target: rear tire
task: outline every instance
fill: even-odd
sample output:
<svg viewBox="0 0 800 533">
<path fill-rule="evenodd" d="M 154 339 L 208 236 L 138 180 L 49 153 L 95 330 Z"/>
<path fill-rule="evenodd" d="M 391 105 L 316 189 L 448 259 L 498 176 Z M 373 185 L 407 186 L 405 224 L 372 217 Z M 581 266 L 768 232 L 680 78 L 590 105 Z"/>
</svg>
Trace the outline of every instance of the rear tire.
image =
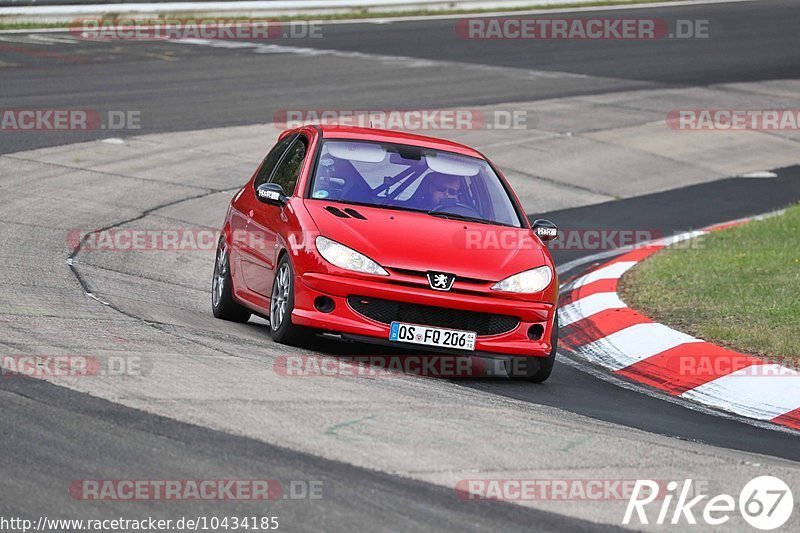
<svg viewBox="0 0 800 533">
<path fill-rule="evenodd" d="M 270 303 L 270 331 L 275 342 L 294 346 L 300 346 L 306 342 L 312 333 L 311 329 L 292 324 L 291 315 L 294 308 L 294 271 L 288 255 L 283 255 L 279 261 L 275 271 Z"/>
<path fill-rule="evenodd" d="M 251 312 L 233 299 L 233 284 L 230 269 L 230 256 L 225 238 L 223 236 L 218 244 L 212 281 L 212 310 L 215 317 L 221 319 L 241 323 L 247 322 L 251 316 Z"/>
<path fill-rule="evenodd" d="M 558 341 L 558 315 L 556 311 L 551 338 L 552 349 L 549 355 L 543 358 L 535 357 L 516 357 L 510 360 L 505 361 L 505 367 L 509 378 L 516 380 L 521 380 L 538 383 L 542 383 L 548 379 L 552 372 L 556 357 Z"/>
</svg>

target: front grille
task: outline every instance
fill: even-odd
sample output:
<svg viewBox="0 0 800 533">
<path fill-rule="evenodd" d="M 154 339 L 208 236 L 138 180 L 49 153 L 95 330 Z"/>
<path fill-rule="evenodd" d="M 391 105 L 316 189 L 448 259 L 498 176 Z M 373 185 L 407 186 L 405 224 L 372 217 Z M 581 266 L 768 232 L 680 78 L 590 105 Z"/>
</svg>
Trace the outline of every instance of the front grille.
<svg viewBox="0 0 800 533">
<path fill-rule="evenodd" d="M 427 272 L 407 269 L 395 268 L 390 268 L 391 271 L 401 274 L 411 276 L 419 277 L 423 278 L 427 281 Z M 465 283 L 476 284 L 486 284 L 490 282 L 489 280 L 485 280 L 481 279 L 465 277 L 461 276 L 456 276 L 456 281 Z"/>
<path fill-rule="evenodd" d="M 429 306 L 373 298 L 354 296 L 348 296 L 348 302 L 355 311 L 368 318 L 387 324 L 396 321 L 438 327 L 471 331 L 475 332 L 480 336 L 498 335 L 513 330 L 519 323 L 519 319 L 511 316 L 460 310 L 441 307 Z"/>
</svg>

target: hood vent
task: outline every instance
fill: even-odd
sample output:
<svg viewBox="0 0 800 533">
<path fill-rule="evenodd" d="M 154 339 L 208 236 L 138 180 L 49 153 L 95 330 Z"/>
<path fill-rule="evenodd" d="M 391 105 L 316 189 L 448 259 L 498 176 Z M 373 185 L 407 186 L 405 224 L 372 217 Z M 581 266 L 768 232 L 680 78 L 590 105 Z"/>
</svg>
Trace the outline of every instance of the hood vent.
<svg viewBox="0 0 800 533">
<path fill-rule="evenodd" d="M 324 209 L 336 216 L 342 218 L 355 218 L 361 220 L 367 220 L 366 217 L 359 212 L 354 209 L 350 208 L 346 208 L 343 210 L 333 206 L 326 206 Z"/>
<path fill-rule="evenodd" d="M 350 208 L 345 208 L 344 212 L 355 218 L 362 220 L 366 220 L 366 217 L 354 209 Z"/>
<path fill-rule="evenodd" d="M 331 206 L 328 206 L 324 209 L 336 216 L 342 218 L 350 218 L 348 215 L 339 209 L 335 207 Z"/>
</svg>

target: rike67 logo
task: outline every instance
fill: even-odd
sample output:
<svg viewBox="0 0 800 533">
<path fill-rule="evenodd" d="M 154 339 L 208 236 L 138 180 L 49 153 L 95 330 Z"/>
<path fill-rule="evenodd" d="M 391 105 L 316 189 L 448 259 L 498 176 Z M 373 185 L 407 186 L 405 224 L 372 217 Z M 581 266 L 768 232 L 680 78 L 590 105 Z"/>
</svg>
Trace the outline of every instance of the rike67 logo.
<svg viewBox="0 0 800 533">
<path fill-rule="evenodd" d="M 672 480 L 664 487 L 663 483 L 650 480 L 637 480 L 627 506 L 622 523 L 629 526 L 636 517 L 640 525 L 650 524 L 654 517 L 646 508 L 651 503 L 658 502 L 648 510 L 652 511 L 659 510 L 653 523 L 657 525 L 698 524 L 698 517 L 705 524 L 713 526 L 723 526 L 730 521 L 737 511 L 751 527 L 761 530 L 774 530 L 786 524 L 793 512 L 794 502 L 792 493 L 788 485 L 779 478 L 771 476 L 762 476 L 749 481 L 740 492 L 737 499 L 730 494 L 721 494 L 711 497 L 707 494 L 693 495 L 692 480 L 688 479 L 681 483 Z"/>
</svg>

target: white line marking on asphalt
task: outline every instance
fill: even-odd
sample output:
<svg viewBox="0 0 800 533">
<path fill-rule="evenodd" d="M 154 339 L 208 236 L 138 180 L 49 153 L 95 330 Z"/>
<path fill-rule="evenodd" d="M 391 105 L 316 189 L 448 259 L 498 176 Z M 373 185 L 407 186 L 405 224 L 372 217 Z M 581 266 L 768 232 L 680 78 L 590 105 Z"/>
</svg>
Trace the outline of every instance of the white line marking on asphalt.
<svg viewBox="0 0 800 533">
<path fill-rule="evenodd" d="M 73 45 L 77 44 L 77 39 L 72 37 L 51 35 L 45 35 L 29 34 L 27 37 L 39 43 L 48 45 L 57 44 L 62 44 Z"/>
<path fill-rule="evenodd" d="M 631 268 L 637 264 L 637 261 L 621 261 L 598 269 L 576 280 L 572 287 L 575 289 L 596 281 L 608 279 L 618 279 Z"/>
<path fill-rule="evenodd" d="M 650 241 L 652 242 L 639 243 L 618 248 L 586 256 L 563 264 L 557 267 L 556 271 L 559 276 L 574 269 L 586 264 L 621 255 L 636 248 L 656 244 L 661 241 Z M 732 223 L 749 220 L 762 220 L 783 214 L 786 210 L 780 209 L 778 210 L 755 216 L 741 218 L 729 222 Z M 685 232 L 669 238 L 675 242 L 688 238 L 697 232 Z M 662 238 L 661 242 L 665 241 Z"/>
<path fill-rule="evenodd" d="M 500 6 L 497 11 L 467 14 L 446 14 L 425 16 L 423 20 L 448 20 L 472 17 L 490 18 L 495 17 L 517 17 L 535 15 L 605 11 L 612 11 L 632 9 L 644 9 L 700 5 L 711 5 L 721 3 L 734 3 L 760 1 L 761 0 L 682 0 L 644 4 L 632 4 L 580 7 L 572 7 L 566 6 L 556 9 L 503 10 Z M 324 21 L 325 24 L 360 24 L 373 23 L 377 20 L 388 23 L 395 22 L 411 22 L 421 20 L 419 16 L 399 16 L 373 19 L 335 20 Z M 532 5 L 531 1 L 527 1 L 523 4 Z M 495 8 L 497 3 L 488 2 Z"/>
<path fill-rule="evenodd" d="M 18 44 L 37 45 L 51 46 L 53 43 L 35 40 L 27 36 L 21 36 L 15 37 L 3 36 L 0 37 L 0 41 L 18 43 Z"/>
<path fill-rule="evenodd" d="M 597 253 L 568 262 L 561 265 L 557 266 L 556 271 L 559 276 L 561 276 L 565 273 L 584 265 L 585 264 L 598 261 L 623 254 L 633 249 L 632 245 Z"/>
<path fill-rule="evenodd" d="M 701 230 L 692 231 L 671 236 L 656 240 L 653 244 L 660 246 L 668 246 L 687 240 L 695 238 L 701 236 L 706 235 L 709 231 Z"/>
<path fill-rule="evenodd" d="M 761 171 L 759 172 L 754 172 L 746 174 L 739 176 L 741 178 L 777 178 L 777 174 L 773 172 L 767 171 Z"/>
<path fill-rule="evenodd" d="M 166 42 L 229 49 L 252 49 L 253 53 L 266 54 L 292 54 L 311 57 L 318 56 L 333 56 L 338 58 L 366 60 L 383 64 L 394 67 L 400 66 L 410 68 L 435 68 L 452 67 L 489 73 L 496 75 L 528 80 L 549 79 L 589 79 L 594 77 L 587 75 L 556 71 L 547 71 L 509 67 L 502 67 L 473 63 L 427 59 L 404 56 L 387 55 L 319 48 L 290 46 L 249 42 L 200 39 L 177 39 Z"/>
<path fill-rule="evenodd" d="M 325 24 L 337 25 L 348 24 L 367 24 L 432 20 L 446 20 L 464 18 L 472 16 L 488 17 L 511 16 L 518 16 L 583 12 L 648 9 L 731 3 L 753 2 L 761 0 L 679 0 L 644 4 L 627 4 L 611 6 L 571 7 L 567 6 L 557 9 L 534 9 L 522 11 L 497 9 L 497 11 L 471 14 L 452 14 L 430 15 L 424 17 L 414 16 L 407 16 L 319 21 Z M 12 15 L 25 16 L 94 14 L 101 15 L 111 12 L 116 13 L 130 12 L 163 13 L 167 9 L 166 4 L 149 4 L 143 3 L 86 5 L 44 6 L 14 6 L 0 9 L 0 15 L 8 16 Z M 195 3 L 206 11 L 210 11 L 210 3 Z M 182 3 L 180 12 L 191 12 L 186 3 Z M 55 29 L 44 29 L 40 31 L 64 31 L 68 28 L 57 28 Z M 264 11 L 272 16 L 278 13 L 273 7 L 273 11 Z M 233 6 L 227 2 L 223 9 L 230 10 Z M 31 31 L 29 30 L 3 30 L 7 32 Z M 144 10 L 143 5 L 151 8 Z M 305 12 L 307 16 L 314 13 Z M 496 2 L 491 5 L 497 6 Z M 252 11 L 253 7 L 247 8 Z"/>
</svg>

